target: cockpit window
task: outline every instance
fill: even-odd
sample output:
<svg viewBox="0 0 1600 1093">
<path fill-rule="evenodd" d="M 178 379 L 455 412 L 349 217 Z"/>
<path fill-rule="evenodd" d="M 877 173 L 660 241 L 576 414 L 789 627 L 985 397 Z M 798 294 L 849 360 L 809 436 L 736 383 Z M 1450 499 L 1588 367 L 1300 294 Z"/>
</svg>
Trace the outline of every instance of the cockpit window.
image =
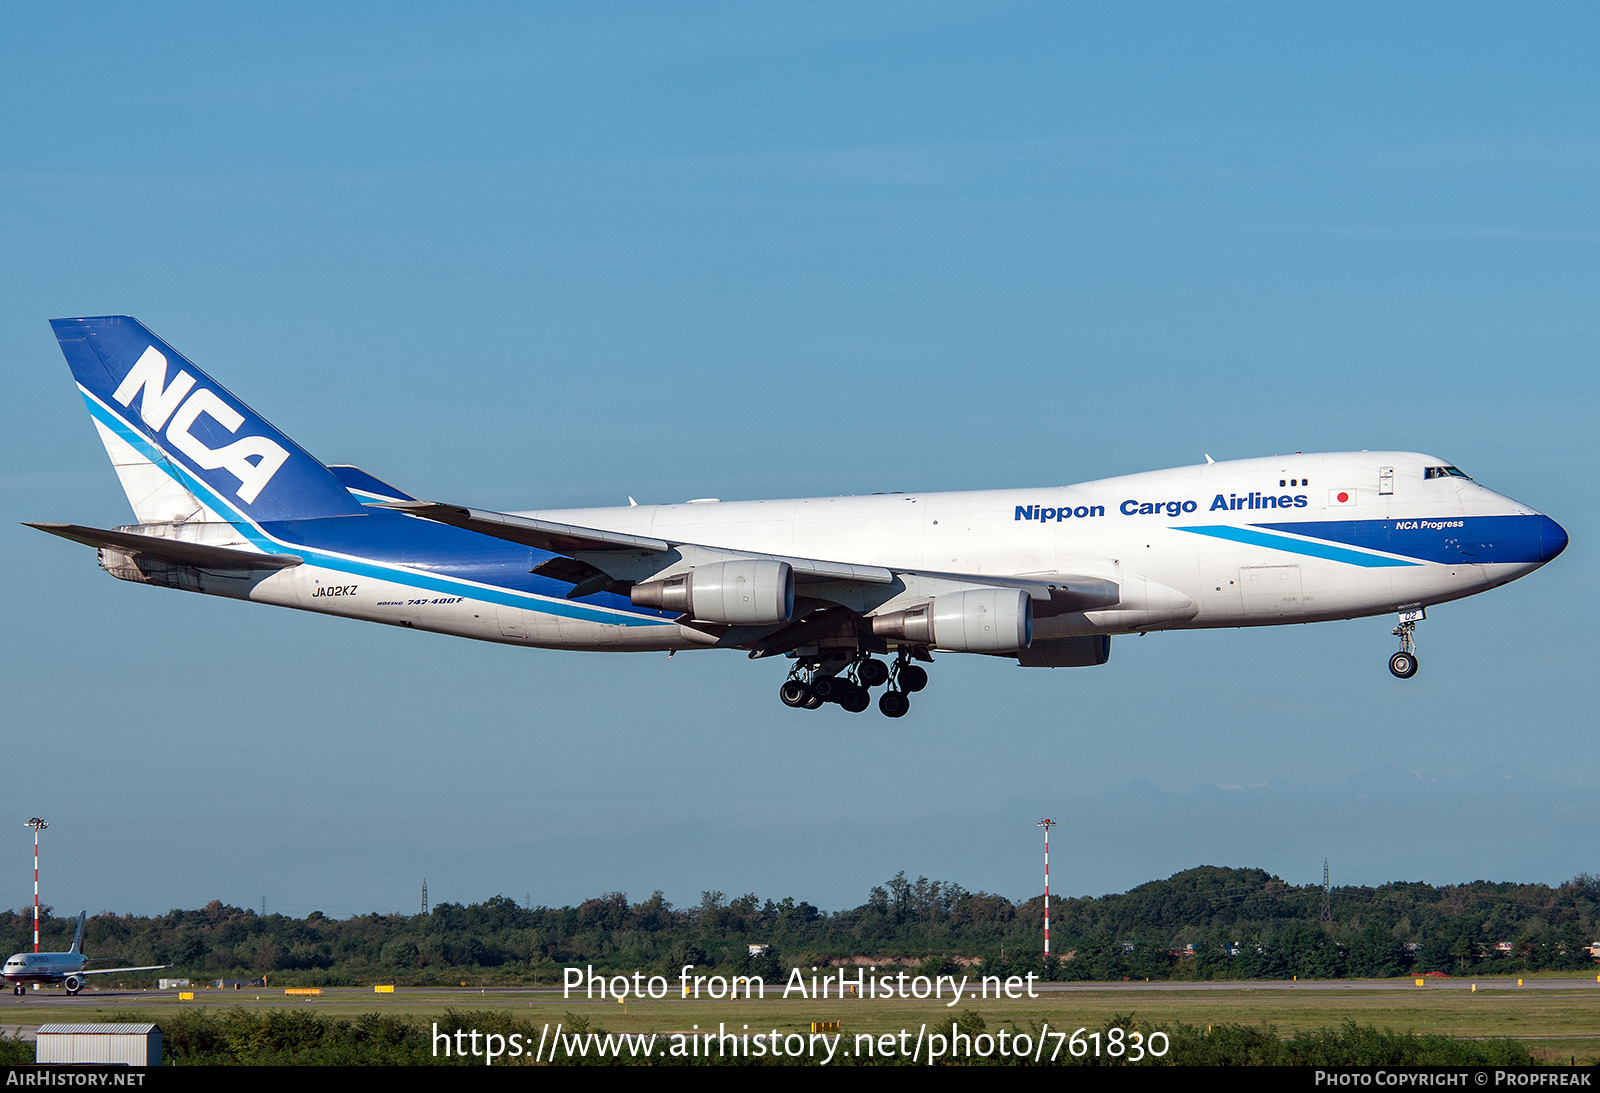
<svg viewBox="0 0 1600 1093">
<path fill-rule="evenodd" d="M 1438 466 L 1425 468 L 1425 479 L 1444 478 L 1458 478 L 1471 481 L 1469 476 L 1459 469 L 1453 466 Z"/>
</svg>

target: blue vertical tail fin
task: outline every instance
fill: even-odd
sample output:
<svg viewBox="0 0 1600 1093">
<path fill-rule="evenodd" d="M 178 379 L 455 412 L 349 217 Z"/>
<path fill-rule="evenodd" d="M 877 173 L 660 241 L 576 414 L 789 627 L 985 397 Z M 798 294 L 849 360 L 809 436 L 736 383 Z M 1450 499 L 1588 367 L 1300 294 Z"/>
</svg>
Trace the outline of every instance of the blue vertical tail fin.
<svg viewBox="0 0 1600 1093">
<path fill-rule="evenodd" d="M 141 524 L 196 519 L 245 520 L 256 523 L 358 514 L 366 511 L 331 471 L 133 318 L 128 315 L 50 320 L 58 340 Z"/>
<path fill-rule="evenodd" d="M 86 909 L 80 913 L 73 941 L 68 953 L 76 955 L 81 953 L 86 923 Z"/>
</svg>

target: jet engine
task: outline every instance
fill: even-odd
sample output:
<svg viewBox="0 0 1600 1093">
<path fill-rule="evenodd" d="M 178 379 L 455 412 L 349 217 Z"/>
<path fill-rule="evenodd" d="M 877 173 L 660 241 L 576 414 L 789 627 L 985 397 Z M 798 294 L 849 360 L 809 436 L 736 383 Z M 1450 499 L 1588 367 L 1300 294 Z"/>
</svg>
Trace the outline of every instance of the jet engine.
<svg viewBox="0 0 1600 1093">
<path fill-rule="evenodd" d="M 955 652 L 1008 652 L 1027 648 L 1032 641 L 1033 611 L 1030 597 L 1022 589 L 986 588 L 944 594 L 911 608 L 873 616 L 872 625 L 874 635 Z"/>
<path fill-rule="evenodd" d="M 788 563 L 774 559 L 755 558 L 728 561 L 699 566 L 686 573 L 634 585 L 629 596 L 635 605 L 683 613 L 698 621 L 739 625 L 771 625 L 789 621 L 793 613 L 795 586 L 793 571 Z"/>
</svg>

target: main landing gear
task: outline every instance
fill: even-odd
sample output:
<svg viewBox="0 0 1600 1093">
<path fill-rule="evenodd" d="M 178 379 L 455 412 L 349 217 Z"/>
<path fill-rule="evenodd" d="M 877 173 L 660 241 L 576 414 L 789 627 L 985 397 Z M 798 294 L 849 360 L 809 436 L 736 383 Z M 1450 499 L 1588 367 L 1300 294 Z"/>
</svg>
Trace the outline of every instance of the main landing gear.
<svg viewBox="0 0 1600 1093">
<path fill-rule="evenodd" d="M 848 662 L 842 657 L 834 661 L 798 661 L 780 688 L 780 701 L 793 708 L 816 709 L 827 703 L 836 703 L 850 713 L 863 713 L 871 704 L 871 689 L 888 684 L 888 688 L 879 699 L 879 709 L 886 717 L 903 717 L 911 707 L 907 695 L 926 688 L 929 676 L 924 668 L 911 662 L 912 655 L 902 648 L 892 664 L 865 654 L 858 654 Z"/>
<path fill-rule="evenodd" d="M 1425 610 L 1420 609 L 1400 613 L 1399 625 L 1391 632 L 1400 639 L 1401 649 L 1392 655 L 1389 662 L 1389 669 L 1394 676 L 1401 679 L 1409 679 L 1417 673 L 1419 663 L 1416 653 L 1416 648 L 1414 635 L 1417 622 L 1425 619 Z"/>
<path fill-rule="evenodd" d="M 823 700 L 816 695 L 810 683 L 799 677 L 793 676 L 780 687 L 780 699 L 785 705 L 795 708 L 817 709 L 823 704 Z"/>
</svg>

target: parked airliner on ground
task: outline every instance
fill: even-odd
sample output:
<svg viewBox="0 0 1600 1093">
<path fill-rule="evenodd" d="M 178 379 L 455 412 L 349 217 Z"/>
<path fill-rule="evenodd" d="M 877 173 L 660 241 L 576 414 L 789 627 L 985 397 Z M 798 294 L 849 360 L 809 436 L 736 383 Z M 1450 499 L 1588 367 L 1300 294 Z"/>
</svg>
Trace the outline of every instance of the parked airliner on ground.
<svg viewBox="0 0 1600 1093">
<path fill-rule="evenodd" d="M 12 987 L 14 995 L 24 994 L 28 984 L 43 985 L 63 984 L 69 994 L 77 994 L 84 985 L 86 975 L 158 970 L 169 965 L 122 968 L 85 969 L 88 958 L 81 951 L 86 921 L 86 911 L 81 913 L 70 949 L 64 953 L 16 953 L 6 959 L 0 974 Z"/>
<path fill-rule="evenodd" d="M 814 708 L 831 701 L 855 713 L 870 705 L 869 689 L 887 684 L 879 708 L 897 718 L 925 683 L 932 650 L 1012 657 L 1024 666 L 1088 666 L 1108 660 L 1111 635 L 1160 630 L 1283 624 L 1399 613 L 1393 675 L 1407 679 L 1417 671 L 1413 629 L 1427 607 L 1494 588 L 1534 570 L 1564 550 L 1568 536 L 1554 520 L 1477 483 L 1442 458 L 1407 452 L 1304 454 L 1222 462 L 1041 489 L 674 504 L 508 514 L 418 500 L 351 466 L 324 466 L 131 317 L 54 319 L 56 335 L 139 522 L 109 530 L 65 524 L 31 526 L 98 548 L 101 567 L 121 579 L 513 644 L 588 650 L 744 649 L 753 658 L 787 654 L 793 665 L 779 695 L 789 706 Z"/>
</svg>

